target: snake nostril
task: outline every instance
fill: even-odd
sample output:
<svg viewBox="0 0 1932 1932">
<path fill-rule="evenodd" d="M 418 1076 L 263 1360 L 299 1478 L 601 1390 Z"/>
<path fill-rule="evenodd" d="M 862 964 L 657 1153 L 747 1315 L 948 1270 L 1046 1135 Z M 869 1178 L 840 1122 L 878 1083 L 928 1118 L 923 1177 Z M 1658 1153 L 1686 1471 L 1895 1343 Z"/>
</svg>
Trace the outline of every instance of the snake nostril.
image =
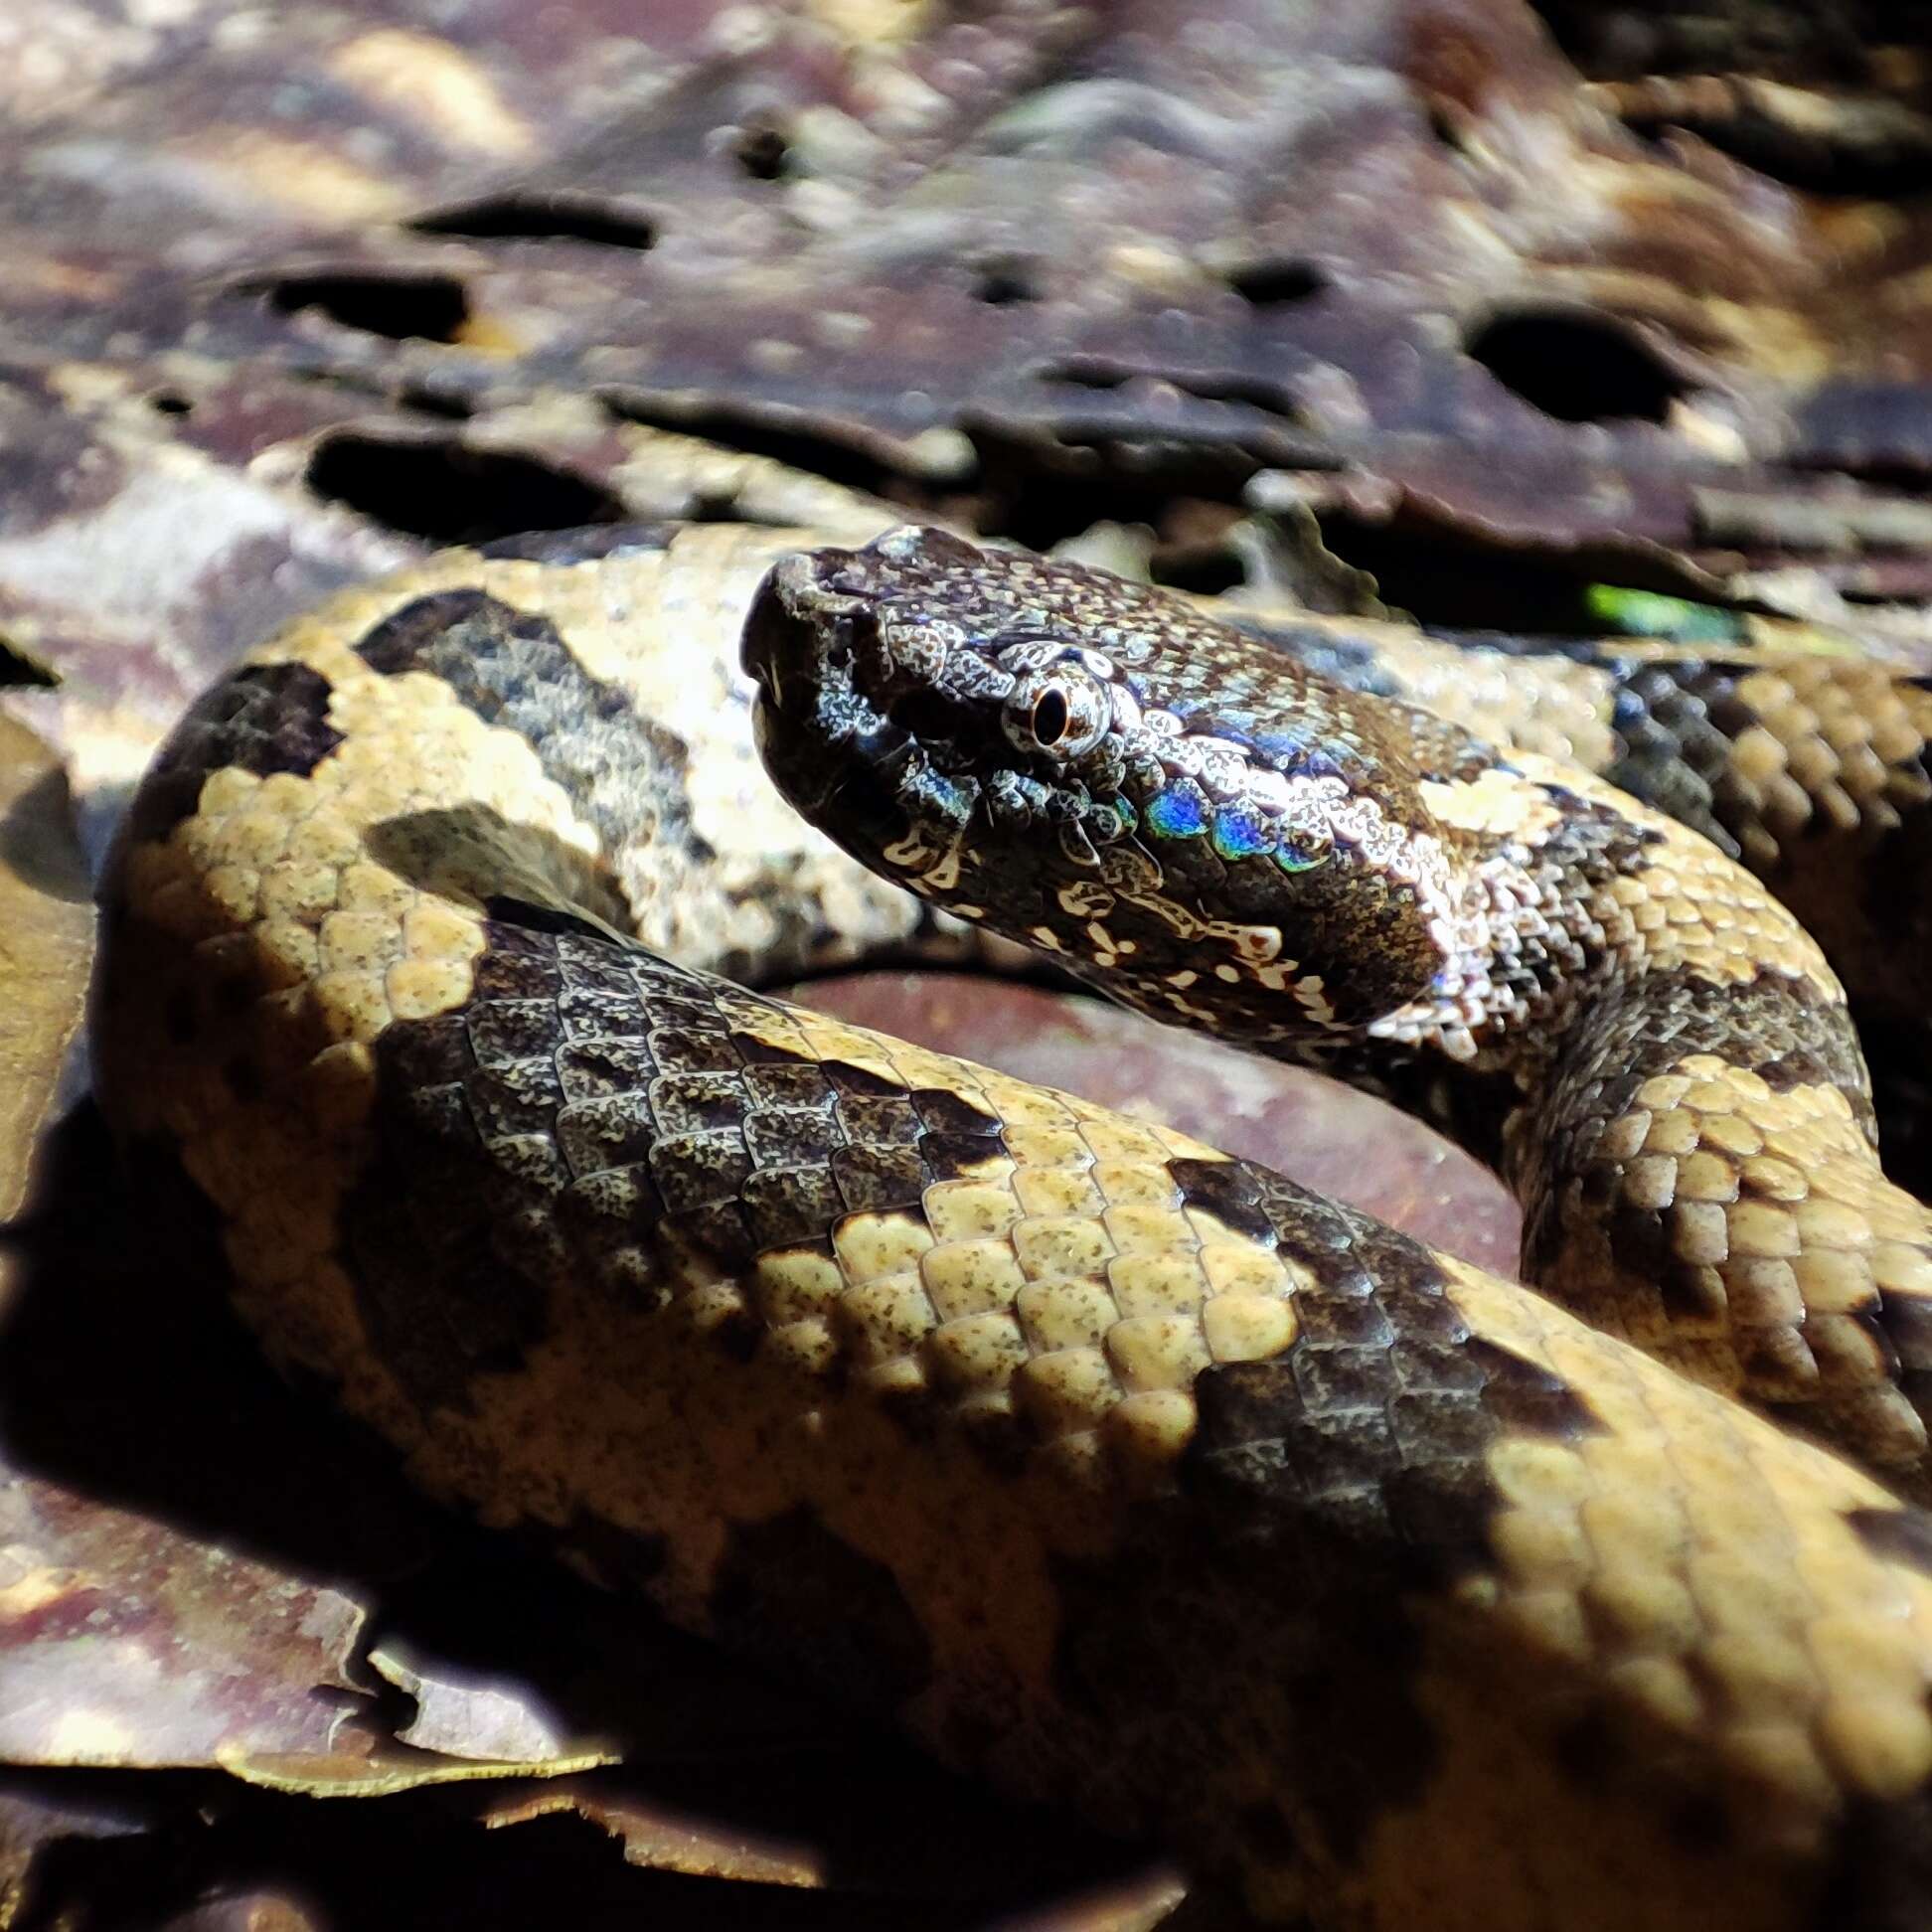
<svg viewBox="0 0 1932 1932">
<path fill-rule="evenodd" d="M 906 693 L 889 704 L 889 717 L 915 738 L 924 741 L 950 738 L 959 725 L 958 708 L 931 688 L 920 687 Z"/>
</svg>

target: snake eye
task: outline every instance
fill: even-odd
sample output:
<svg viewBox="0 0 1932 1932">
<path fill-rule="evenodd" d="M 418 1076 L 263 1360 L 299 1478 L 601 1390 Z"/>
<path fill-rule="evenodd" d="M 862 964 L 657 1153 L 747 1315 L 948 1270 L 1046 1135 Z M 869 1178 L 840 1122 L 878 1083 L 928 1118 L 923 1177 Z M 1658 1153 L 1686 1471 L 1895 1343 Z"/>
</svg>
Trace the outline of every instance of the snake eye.
<svg viewBox="0 0 1932 1932">
<path fill-rule="evenodd" d="M 1020 749 L 1065 761 L 1079 757 L 1099 742 L 1111 724 L 1112 710 L 1107 689 L 1101 682 L 1079 668 L 1063 664 L 1020 679 L 1007 702 L 1004 715 L 1007 735 Z"/>
</svg>

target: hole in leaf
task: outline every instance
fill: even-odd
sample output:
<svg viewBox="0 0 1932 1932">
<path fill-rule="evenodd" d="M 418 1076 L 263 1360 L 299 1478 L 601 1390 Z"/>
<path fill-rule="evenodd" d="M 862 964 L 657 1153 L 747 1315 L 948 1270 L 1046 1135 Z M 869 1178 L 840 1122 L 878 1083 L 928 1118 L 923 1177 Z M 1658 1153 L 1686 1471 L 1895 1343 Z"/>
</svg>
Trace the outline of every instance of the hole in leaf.
<svg viewBox="0 0 1932 1932">
<path fill-rule="evenodd" d="M 1006 306 L 1033 302 L 1039 300 L 1039 288 L 1030 274 L 1017 266 L 986 267 L 978 271 L 973 289 L 975 299 L 992 306 Z"/>
<path fill-rule="evenodd" d="M 882 494 L 893 478 L 885 463 L 848 443 L 806 427 L 762 421 L 744 411 L 721 404 L 692 409 L 665 404 L 645 395 L 615 390 L 601 397 L 607 408 L 621 419 L 714 442 L 742 454 L 761 456 L 853 488 Z"/>
<path fill-rule="evenodd" d="M 1255 307 L 1276 307 L 1299 303 L 1323 292 L 1332 285 L 1329 275 L 1315 263 L 1298 257 L 1279 260 L 1256 262 L 1235 270 L 1228 277 L 1229 284 L 1242 299 Z"/>
<path fill-rule="evenodd" d="M 776 181 L 786 173 L 790 154 L 789 142 L 774 126 L 762 125 L 743 128 L 732 143 L 731 152 L 742 172 L 749 178 L 762 181 Z"/>
<path fill-rule="evenodd" d="M 1098 392 L 1112 392 L 1124 388 L 1137 372 L 1111 365 L 1068 362 L 1049 366 L 1038 371 L 1042 383 L 1065 385 Z"/>
<path fill-rule="evenodd" d="M 1295 400 L 1279 385 L 1263 380 L 1234 377 L 1193 376 L 1155 369 L 1136 369 L 1110 363 L 1073 361 L 1043 366 L 1036 373 L 1040 382 L 1103 394 L 1118 393 L 1132 384 L 1163 387 L 1199 402 L 1227 403 L 1260 411 L 1300 428 L 1306 419 Z"/>
<path fill-rule="evenodd" d="M 1165 553 L 1158 551 L 1149 559 L 1149 576 L 1157 584 L 1201 594 L 1218 594 L 1244 584 L 1247 575 L 1240 559 L 1231 549 L 1191 546 Z"/>
<path fill-rule="evenodd" d="M 438 543 L 485 542 L 529 531 L 627 521 L 623 501 L 598 485 L 534 458 L 509 452 L 471 449 L 453 440 L 405 440 L 343 432 L 322 440 L 310 460 L 305 481 L 318 496 L 347 506 L 392 528 Z"/>
<path fill-rule="evenodd" d="M 1464 104 L 1437 93 L 1431 92 L 1424 95 L 1423 109 L 1428 132 L 1438 146 L 1450 153 L 1462 157 L 1470 157 L 1474 147 L 1472 128 L 1474 118 Z"/>
<path fill-rule="evenodd" d="M 419 384 L 405 384 L 397 395 L 401 405 L 416 412 L 453 420 L 467 420 L 475 414 L 475 406 L 469 399 L 452 391 Z"/>
<path fill-rule="evenodd" d="M 440 274 L 342 273 L 282 277 L 266 287 L 271 306 L 284 314 L 316 309 L 342 326 L 397 340 L 416 338 L 445 343 L 454 342 L 469 317 L 468 297 L 460 279 Z"/>
<path fill-rule="evenodd" d="M 1486 322 L 1467 340 L 1466 352 L 1512 392 L 1552 417 L 1574 422 L 1632 419 L 1663 422 L 1671 402 L 1690 388 L 1621 324 L 1572 311 L 1509 313 Z"/>
<path fill-rule="evenodd" d="M 415 233 L 492 240 L 560 240 L 645 251 L 654 246 L 659 235 L 654 224 L 611 207 L 579 198 L 505 194 L 430 213 L 405 225 Z"/>
</svg>

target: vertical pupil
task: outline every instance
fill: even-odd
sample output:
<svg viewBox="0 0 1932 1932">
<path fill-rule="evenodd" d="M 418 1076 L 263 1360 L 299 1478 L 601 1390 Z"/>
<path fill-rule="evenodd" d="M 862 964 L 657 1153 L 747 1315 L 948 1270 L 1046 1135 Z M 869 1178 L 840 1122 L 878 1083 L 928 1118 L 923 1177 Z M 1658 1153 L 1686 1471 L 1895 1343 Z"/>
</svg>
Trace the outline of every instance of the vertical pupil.
<svg viewBox="0 0 1932 1932">
<path fill-rule="evenodd" d="M 1058 687 L 1049 687 L 1037 701 L 1032 720 L 1034 734 L 1043 745 L 1049 745 L 1059 740 L 1065 733 L 1069 720 L 1068 703 L 1063 693 Z"/>
</svg>

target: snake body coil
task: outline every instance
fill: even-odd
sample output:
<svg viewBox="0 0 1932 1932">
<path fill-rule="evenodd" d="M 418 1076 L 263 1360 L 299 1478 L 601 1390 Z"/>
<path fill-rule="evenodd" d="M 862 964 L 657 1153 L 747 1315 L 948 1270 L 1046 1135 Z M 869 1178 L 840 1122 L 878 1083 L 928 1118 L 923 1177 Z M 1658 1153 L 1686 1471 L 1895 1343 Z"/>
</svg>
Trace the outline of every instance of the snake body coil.
<svg viewBox="0 0 1932 1932">
<path fill-rule="evenodd" d="M 1867 1475 L 1549 1304 L 1182 1136 L 761 997 L 704 969 L 778 971 L 919 929 L 922 915 L 783 821 L 746 761 L 691 752 L 746 693 L 714 649 L 796 539 L 598 532 L 506 554 L 449 553 L 291 625 L 194 709 L 148 776 L 116 860 L 97 1015 L 101 1097 L 122 1135 L 174 1161 L 219 1213 L 242 1310 L 278 1361 L 320 1373 L 433 1493 L 541 1531 L 688 1625 L 894 1715 L 950 1761 L 1128 1831 L 1159 1831 L 1270 1920 L 1380 1927 L 1891 1926 L 1932 1912 L 1932 1522 Z M 1737 1342 L 1739 1302 L 1804 1340 L 1819 1369 L 1802 1418 L 1919 1488 L 1920 1210 L 1876 1176 L 1836 979 L 1799 928 L 1739 869 L 1596 783 L 1260 659 L 1164 598 L 899 532 L 863 552 L 782 562 L 747 630 L 774 771 L 848 842 L 930 894 L 1093 970 L 1146 971 L 1129 996 L 1270 1045 L 1315 1042 L 1362 1075 L 1476 1118 L 1531 1203 L 1532 1257 L 1608 1280 L 1612 1323 L 1698 1373 L 1785 1408 L 1801 1397 Z M 1175 721 L 1181 639 L 1219 663 L 1219 713 Z M 1670 1321 L 1643 1337 L 1629 1303 L 1650 1264 Z M 749 856 L 791 842 L 792 879 L 774 894 Z M 1641 1206 L 1649 1259 L 1619 1230 Z"/>
</svg>

